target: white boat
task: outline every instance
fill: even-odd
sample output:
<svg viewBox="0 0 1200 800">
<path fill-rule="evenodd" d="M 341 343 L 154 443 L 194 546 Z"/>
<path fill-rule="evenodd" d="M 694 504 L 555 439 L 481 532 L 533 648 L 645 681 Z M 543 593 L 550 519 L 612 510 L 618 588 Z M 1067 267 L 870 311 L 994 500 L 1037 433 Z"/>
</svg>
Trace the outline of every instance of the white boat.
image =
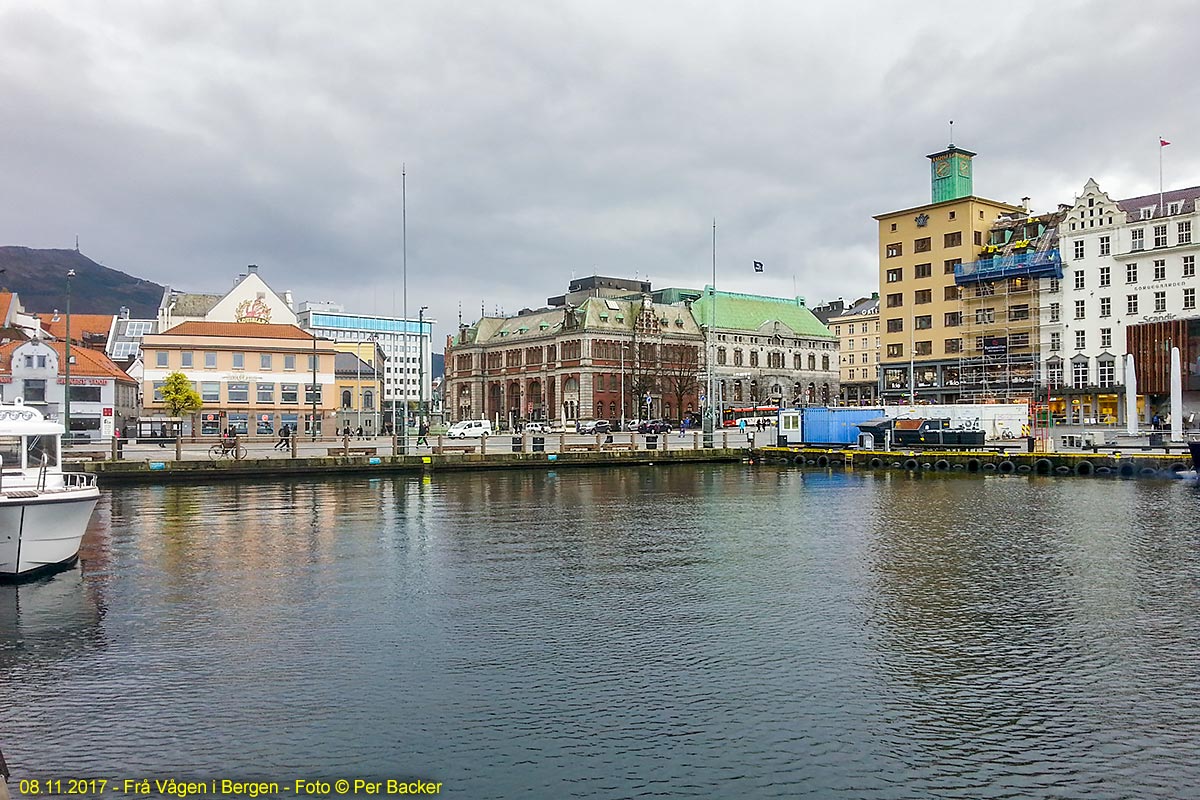
<svg viewBox="0 0 1200 800">
<path fill-rule="evenodd" d="M 94 474 L 62 472 L 60 441 L 64 429 L 60 424 L 45 420 L 40 411 L 24 404 L 18 397 L 12 404 L 0 403 L 0 580 L 21 579 L 72 565 L 77 559 L 81 541 L 99 496 Z"/>
</svg>

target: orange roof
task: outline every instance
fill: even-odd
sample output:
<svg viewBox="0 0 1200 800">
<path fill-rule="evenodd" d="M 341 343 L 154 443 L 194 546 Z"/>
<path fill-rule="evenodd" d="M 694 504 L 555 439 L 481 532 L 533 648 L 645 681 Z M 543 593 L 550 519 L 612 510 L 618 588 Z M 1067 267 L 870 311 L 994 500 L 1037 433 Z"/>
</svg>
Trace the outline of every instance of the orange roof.
<svg viewBox="0 0 1200 800">
<path fill-rule="evenodd" d="M 137 384 L 128 374 L 123 371 L 102 352 L 78 346 L 73 346 L 71 352 L 74 362 L 71 371 L 73 377 L 98 377 L 113 378 L 120 382 Z M 27 342 L 10 342 L 0 346 L 0 374 L 11 374 L 13 353 L 19 347 Z M 54 350 L 59 356 L 59 375 L 64 373 L 66 342 L 41 340 L 41 343 Z"/>
<path fill-rule="evenodd" d="M 179 324 L 161 333 L 170 335 L 191 336 L 206 336 L 240 338 L 295 339 L 312 340 L 313 336 L 294 325 L 288 324 L 252 323 L 188 321 Z"/>
<path fill-rule="evenodd" d="M 107 336 L 111 329 L 114 315 L 91 314 L 73 314 L 71 316 L 71 332 L 73 341 L 81 341 L 84 334 L 100 334 Z M 60 340 L 66 338 L 66 318 L 64 314 L 40 314 L 38 318 L 43 328 L 53 337 Z"/>
<path fill-rule="evenodd" d="M 6 324 L 10 307 L 14 296 L 12 292 L 0 292 L 0 325 Z"/>
</svg>

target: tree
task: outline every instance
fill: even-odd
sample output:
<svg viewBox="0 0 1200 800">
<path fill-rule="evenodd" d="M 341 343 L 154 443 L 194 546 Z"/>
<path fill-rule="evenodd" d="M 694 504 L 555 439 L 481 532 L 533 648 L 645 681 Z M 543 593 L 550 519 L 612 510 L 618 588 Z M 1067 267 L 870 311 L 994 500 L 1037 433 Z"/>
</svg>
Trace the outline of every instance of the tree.
<svg viewBox="0 0 1200 800">
<path fill-rule="evenodd" d="M 201 398 L 194 389 L 190 380 L 183 373 L 175 372 L 168 375 L 161 391 L 162 397 L 170 416 L 179 417 L 199 410 L 203 405 Z"/>
<path fill-rule="evenodd" d="M 685 398 L 700 388 L 699 376 L 700 370 L 699 348 L 693 345 L 683 344 L 664 345 L 660 348 L 662 367 L 661 384 L 665 393 L 669 393 L 675 400 L 674 406 L 677 418 L 682 419 L 686 414 L 684 408 Z"/>
</svg>

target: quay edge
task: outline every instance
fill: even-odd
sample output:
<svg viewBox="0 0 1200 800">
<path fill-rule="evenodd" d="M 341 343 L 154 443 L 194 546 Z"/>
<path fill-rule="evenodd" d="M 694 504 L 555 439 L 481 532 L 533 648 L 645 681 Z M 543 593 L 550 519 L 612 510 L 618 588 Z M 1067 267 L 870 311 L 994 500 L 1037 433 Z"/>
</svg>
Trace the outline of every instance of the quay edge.
<svg viewBox="0 0 1200 800">
<path fill-rule="evenodd" d="M 837 448 L 768 446 L 754 449 L 752 458 L 814 467 L 847 467 L 857 469 L 897 469 L 936 472 L 957 472 L 1007 474 L 1032 474 L 1070 476 L 1167 477 L 1191 471 L 1190 455 L 1186 454 L 1120 453 L 1002 452 L 983 450 L 934 450 L 900 449 L 889 451 Z"/>
<path fill-rule="evenodd" d="M 377 475 L 409 472 L 414 473 L 508 469 L 550 469 L 611 466 L 641 466 L 719 462 L 739 462 L 748 457 L 747 449 L 719 448 L 703 450 L 658 450 L 550 453 L 516 453 L 389 456 L 339 456 L 286 459 L 245 459 L 241 461 L 160 460 L 79 462 L 73 468 L 96 475 L 100 486 L 244 480 L 267 477 L 339 475 Z"/>
</svg>

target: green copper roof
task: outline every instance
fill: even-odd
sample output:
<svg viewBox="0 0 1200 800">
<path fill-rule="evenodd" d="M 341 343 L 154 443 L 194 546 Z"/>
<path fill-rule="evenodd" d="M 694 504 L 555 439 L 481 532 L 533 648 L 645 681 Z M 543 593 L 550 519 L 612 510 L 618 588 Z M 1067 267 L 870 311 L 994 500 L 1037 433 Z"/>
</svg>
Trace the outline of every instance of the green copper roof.
<svg viewBox="0 0 1200 800">
<path fill-rule="evenodd" d="M 819 321 L 804 304 L 803 298 L 781 298 L 717 291 L 716 296 L 716 318 L 713 327 L 718 330 L 734 330 L 757 331 L 773 327 L 773 323 L 778 322 L 797 335 L 806 336 L 835 338 L 833 333 Z M 704 296 L 691 305 L 696 321 L 707 328 L 711 321 L 713 298 L 711 287 L 705 287 Z"/>
</svg>

